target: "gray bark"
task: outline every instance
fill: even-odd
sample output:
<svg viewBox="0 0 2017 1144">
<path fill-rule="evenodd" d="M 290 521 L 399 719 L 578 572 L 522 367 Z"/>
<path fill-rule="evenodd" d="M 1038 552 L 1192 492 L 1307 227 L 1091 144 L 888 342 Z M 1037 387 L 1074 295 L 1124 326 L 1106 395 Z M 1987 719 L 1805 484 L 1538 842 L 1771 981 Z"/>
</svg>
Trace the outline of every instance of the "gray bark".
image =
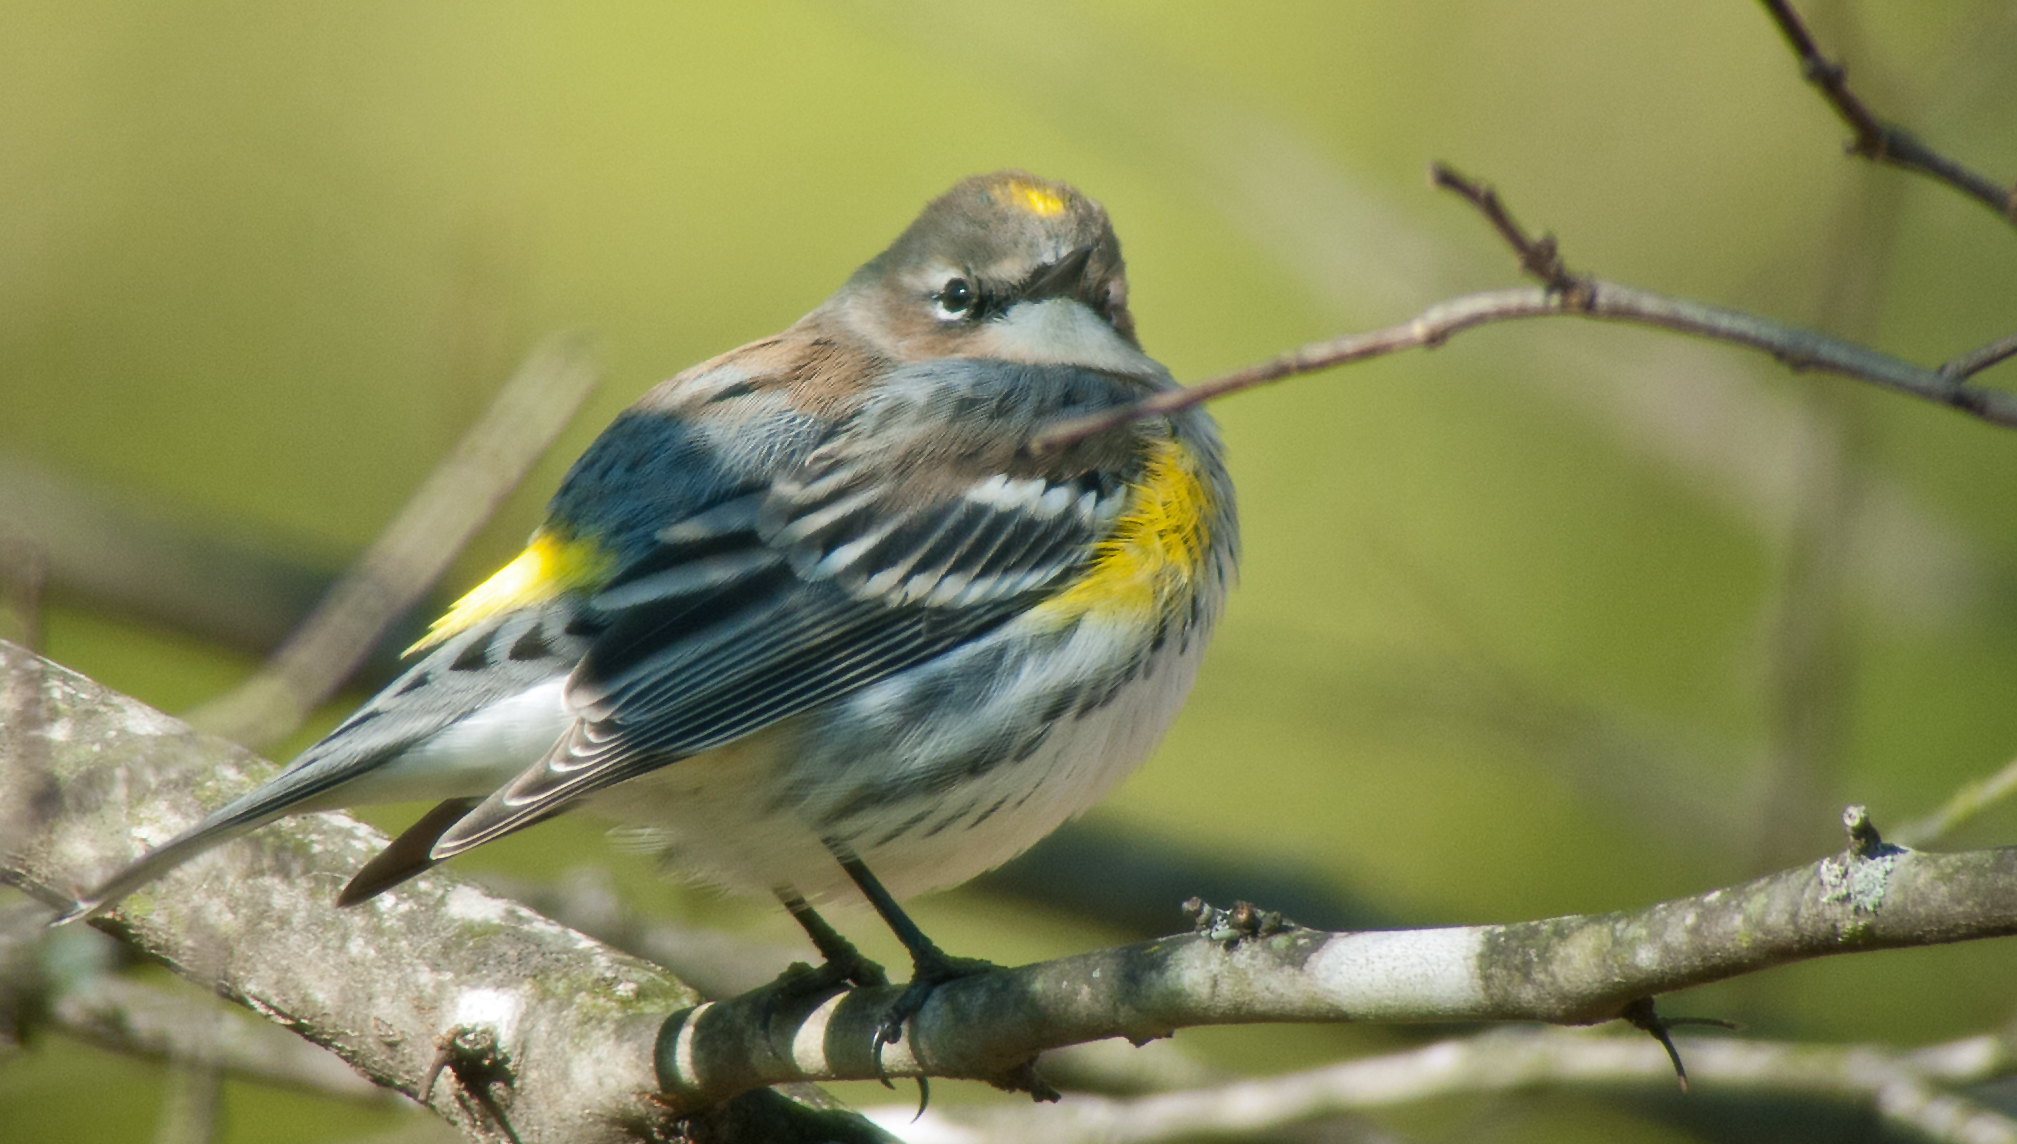
<svg viewBox="0 0 2017 1144">
<path fill-rule="evenodd" d="M 697 995 L 662 969 L 615 951 L 445 871 L 435 871 L 354 910 L 333 908 L 336 889 L 387 840 L 346 815 L 316 814 L 292 819 L 216 849 L 126 900 L 93 924 L 197 982 L 332 1051 L 375 1082 L 420 1099 L 476 1140 L 508 1139 L 498 1114 L 523 1144 L 658 1139 L 670 1131 L 673 1113 L 653 1097 L 652 1044 L 664 1016 L 693 1003 Z M 9 881 L 53 906 L 273 772 L 273 765 L 10 644 L 0 643 L 0 862 Z M 788 1138 L 769 1118 L 812 1120 L 823 1138 L 879 1138 L 863 1121 L 827 1118 L 770 1095 L 721 1110 L 719 1127 L 700 1126 L 700 1136 L 725 1141 Z M 445 1036 L 459 1028 L 466 1048 L 426 1090 Z"/>
<path fill-rule="evenodd" d="M 879 1075 L 870 1039 L 896 988 L 792 999 L 765 992 L 707 1005 L 671 975 L 438 870 L 354 911 L 331 908 L 333 893 L 384 837 L 341 815 L 292 819 L 224 847 L 130 898 L 98 924 L 144 952 L 336 1053 L 377 1082 L 420 1097 L 476 1139 L 501 1135 L 500 1115 L 521 1140 L 622 1140 L 666 1132 L 675 1114 L 705 1110 L 694 1132 L 715 1139 L 876 1139 L 866 1122 L 797 1104 L 760 1086 Z M 965 1077 L 1041 1091 L 1030 1064 L 1041 1049 L 1113 1037 L 1156 1038 L 1188 1025 L 1285 1021 L 1537 1021 L 1580 1025 L 1648 1011 L 1637 1002 L 1661 993 L 1805 958 L 2017 933 L 2017 848 L 1934 855 L 1885 845 L 1857 810 L 1844 853 L 1733 887 L 1626 912 L 1477 927 L 1333 934 L 1286 925 L 1258 911 L 1202 911 L 1199 932 L 959 979 L 940 988 L 880 1063 L 887 1076 Z M 271 765 L 10 645 L 0 644 L 0 854 L 9 879 L 52 906 L 270 772 Z M 431 1091 L 425 1086 L 449 1035 L 461 1049 Z"/>
</svg>

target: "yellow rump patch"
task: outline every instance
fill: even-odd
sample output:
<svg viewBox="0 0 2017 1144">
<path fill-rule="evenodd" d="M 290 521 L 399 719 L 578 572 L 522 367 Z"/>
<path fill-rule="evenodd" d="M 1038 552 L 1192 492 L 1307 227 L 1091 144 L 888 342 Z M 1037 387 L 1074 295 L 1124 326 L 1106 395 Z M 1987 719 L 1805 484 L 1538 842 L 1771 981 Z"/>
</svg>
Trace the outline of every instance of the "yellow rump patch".
<svg viewBox="0 0 2017 1144">
<path fill-rule="evenodd" d="M 1010 202 L 1042 218 L 1054 217 L 1064 212 L 1066 204 L 1062 197 L 1047 187 L 1022 180 L 1012 180 L 1001 188 Z"/>
<path fill-rule="evenodd" d="M 1115 613 L 1137 618 L 1162 614 L 1187 596 L 1203 563 L 1209 540 L 1210 495 L 1198 478 L 1187 450 L 1179 443 L 1166 441 L 1155 446 L 1141 479 L 1134 484 L 1131 503 L 1108 536 L 1097 544 L 1094 558 L 1086 573 L 1034 610 L 1066 622 L 1093 613 Z"/>
<path fill-rule="evenodd" d="M 445 614 L 431 624 L 428 634 L 405 651 L 407 655 L 434 646 L 491 618 L 516 609 L 548 601 L 574 589 L 595 585 L 607 574 L 612 560 L 599 544 L 587 539 L 565 539 L 542 529 L 520 555 L 458 601 Z"/>
</svg>

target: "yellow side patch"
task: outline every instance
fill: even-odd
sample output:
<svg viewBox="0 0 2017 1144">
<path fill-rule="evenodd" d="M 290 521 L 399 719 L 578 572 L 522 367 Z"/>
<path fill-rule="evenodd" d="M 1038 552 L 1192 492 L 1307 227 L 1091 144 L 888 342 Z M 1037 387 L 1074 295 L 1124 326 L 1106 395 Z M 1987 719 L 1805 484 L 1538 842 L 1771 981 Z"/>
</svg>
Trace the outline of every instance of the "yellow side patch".
<svg viewBox="0 0 2017 1144">
<path fill-rule="evenodd" d="M 1162 614 L 1187 596 L 1202 566 L 1209 541 L 1210 494 L 1198 478 L 1187 450 L 1176 441 L 1156 444 L 1140 480 L 1134 484 L 1130 505 L 1099 545 L 1085 574 L 1033 610 L 1063 622 L 1099 612 L 1144 618 Z"/>
<path fill-rule="evenodd" d="M 408 655 L 438 644 L 493 617 L 523 607 L 551 600 L 570 590 L 598 584 L 609 571 L 611 559 L 601 546 L 588 539 L 563 539 L 542 529 L 519 556 L 455 603 L 449 611 L 431 624 L 428 634 L 405 651 Z"/>
<path fill-rule="evenodd" d="M 1066 205 L 1062 197 L 1047 187 L 1021 180 L 1012 180 L 1001 188 L 1010 202 L 1042 218 L 1054 217 L 1064 212 Z"/>
</svg>

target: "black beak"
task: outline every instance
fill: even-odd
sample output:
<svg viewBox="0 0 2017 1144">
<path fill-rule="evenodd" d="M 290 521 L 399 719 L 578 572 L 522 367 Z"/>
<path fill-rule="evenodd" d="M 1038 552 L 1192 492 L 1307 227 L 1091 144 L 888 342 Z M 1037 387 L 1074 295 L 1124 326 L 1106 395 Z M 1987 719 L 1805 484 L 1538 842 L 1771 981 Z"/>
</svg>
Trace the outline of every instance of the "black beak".
<svg viewBox="0 0 2017 1144">
<path fill-rule="evenodd" d="M 1053 297 L 1065 297 L 1084 300 L 1084 271 L 1094 250 L 1093 246 L 1085 246 L 1074 250 L 1055 262 L 1038 269 L 1018 292 L 1019 300 L 1035 301 Z"/>
</svg>

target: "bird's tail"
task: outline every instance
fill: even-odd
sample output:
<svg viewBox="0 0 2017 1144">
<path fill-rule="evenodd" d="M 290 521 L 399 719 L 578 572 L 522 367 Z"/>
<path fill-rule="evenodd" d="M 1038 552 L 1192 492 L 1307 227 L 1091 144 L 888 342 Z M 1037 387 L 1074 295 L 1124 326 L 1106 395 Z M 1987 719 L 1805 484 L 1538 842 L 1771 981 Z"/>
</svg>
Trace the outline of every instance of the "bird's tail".
<svg viewBox="0 0 2017 1144">
<path fill-rule="evenodd" d="M 327 769 L 297 766 L 210 814 L 198 824 L 151 850 L 78 898 L 75 904 L 50 922 L 57 926 L 90 917 L 214 846 L 287 815 L 314 808 L 313 800 L 352 775 Z"/>
<path fill-rule="evenodd" d="M 431 855 L 438 838 L 483 800 L 474 797 L 446 799 L 412 825 L 355 874 L 339 894 L 336 904 L 340 907 L 348 907 L 369 899 L 429 869 L 440 861 Z"/>
</svg>

